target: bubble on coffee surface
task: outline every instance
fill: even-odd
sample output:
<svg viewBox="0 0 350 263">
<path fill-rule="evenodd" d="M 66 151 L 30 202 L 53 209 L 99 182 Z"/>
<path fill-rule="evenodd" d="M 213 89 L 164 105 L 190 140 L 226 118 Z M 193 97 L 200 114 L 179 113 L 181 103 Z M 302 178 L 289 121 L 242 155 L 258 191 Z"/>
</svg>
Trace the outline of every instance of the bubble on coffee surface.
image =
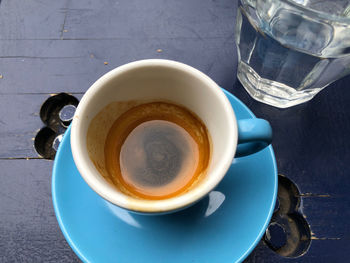
<svg viewBox="0 0 350 263">
<path fill-rule="evenodd" d="M 145 121 L 132 130 L 121 147 L 120 158 L 120 165 L 122 177 L 127 183 L 132 185 L 137 188 L 142 188 L 146 187 L 162 191 L 161 188 L 175 187 L 176 188 L 185 181 L 193 174 L 198 164 L 198 148 L 196 143 L 191 136 L 185 129 L 172 122 L 161 120 Z"/>
</svg>

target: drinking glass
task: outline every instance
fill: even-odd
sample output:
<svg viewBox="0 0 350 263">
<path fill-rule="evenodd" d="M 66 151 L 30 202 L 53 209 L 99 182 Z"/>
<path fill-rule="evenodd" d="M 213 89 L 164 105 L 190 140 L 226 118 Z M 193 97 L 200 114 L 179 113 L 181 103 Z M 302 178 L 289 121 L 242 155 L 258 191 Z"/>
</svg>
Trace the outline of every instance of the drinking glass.
<svg viewBox="0 0 350 263">
<path fill-rule="evenodd" d="M 285 108 L 311 100 L 314 96 L 329 84 L 350 73 L 350 0 L 239 0 L 236 29 L 236 41 L 239 59 L 237 76 L 248 93 L 256 100 L 281 108 Z"/>
</svg>

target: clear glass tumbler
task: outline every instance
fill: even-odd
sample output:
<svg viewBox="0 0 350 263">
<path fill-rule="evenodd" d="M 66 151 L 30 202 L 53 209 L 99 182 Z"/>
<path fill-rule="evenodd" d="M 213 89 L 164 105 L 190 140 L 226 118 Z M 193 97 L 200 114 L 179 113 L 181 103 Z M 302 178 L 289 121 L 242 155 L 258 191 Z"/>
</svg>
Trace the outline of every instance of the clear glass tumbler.
<svg viewBox="0 0 350 263">
<path fill-rule="evenodd" d="M 277 107 L 284 108 L 299 104 L 310 100 L 320 91 L 334 81 L 350 73 L 350 0 L 239 0 L 236 29 L 236 41 L 239 60 L 237 76 L 240 81 L 250 95 L 257 100 Z"/>
</svg>

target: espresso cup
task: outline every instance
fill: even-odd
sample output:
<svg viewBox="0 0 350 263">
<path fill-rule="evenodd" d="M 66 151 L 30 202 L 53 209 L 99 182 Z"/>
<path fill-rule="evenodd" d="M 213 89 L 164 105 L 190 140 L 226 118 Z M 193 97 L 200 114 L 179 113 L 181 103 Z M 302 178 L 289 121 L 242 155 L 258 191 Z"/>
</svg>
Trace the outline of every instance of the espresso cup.
<svg viewBox="0 0 350 263">
<path fill-rule="evenodd" d="M 88 90 L 80 101 L 73 119 L 71 130 L 71 145 L 74 161 L 82 177 L 93 190 L 110 203 L 133 212 L 145 214 L 160 214 L 174 212 L 185 208 L 195 203 L 204 197 L 218 185 L 232 164 L 234 157 L 253 154 L 270 144 L 272 135 L 271 127 L 268 122 L 262 119 L 254 119 L 236 120 L 235 114 L 229 101 L 219 86 L 205 74 L 190 66 L 175 61 L 154 59 L 133 62 L 119 67 L 109 72 L 96 81 Z M 113 185 L 105 165 L 105 142 L 109 131 L 117 118 L 135 104 L 150 101 L 167 101 L 184 107 L 197 115 L 205 125 L 211 138 L 211 146 L 210 159 L 205 176 L 200 182 L 182 194 L 171 198 L 159 200 L 147 200 L 133 197 L 126 194 Z M 244 176 L 242 173 L 234 176 Z"/>
</svg>

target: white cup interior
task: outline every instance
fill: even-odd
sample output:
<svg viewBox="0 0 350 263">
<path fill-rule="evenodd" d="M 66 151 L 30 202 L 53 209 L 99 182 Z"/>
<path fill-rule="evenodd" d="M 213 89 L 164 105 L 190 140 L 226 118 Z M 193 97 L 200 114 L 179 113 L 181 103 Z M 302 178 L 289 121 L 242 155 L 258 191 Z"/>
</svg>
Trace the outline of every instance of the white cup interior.
<svg viewBox="0 0 350 263">
<path fill-rule="evenodd" d="M 228 100 L 217 84 L 204 74 L 197 70 L 182 63 L 166 60 L 144 60 L 130 63 L 115 69 L 103 76 L 93 84 L 83 97 L 78 107 L 72 124 L 71 143 L 74 160 L 81 175 L 93 190 L 112 203 L 124 208 L 140 212 L 159 213 L 180 209 L 189 205 L 204 196 L 218 184 L 225 174 L 231 163 L 234 156 L 237 143 L 237 127 L 234 113 Z M 205 178 L 195 187 L 182 195 L 164 200 L 142 200 L 125 195 L 110 183 L 105 173 L 104 160 L 104 143 L 109 130 L 116 119 L 129 108 L 145 102 L 162 100 L 169 101 L 185 107 L 195 113 L 205 124 L 210 134 L 212 145 L 210 162 Z M 88 133 L 89 127 L 94 131 Z"/>
</svg>

